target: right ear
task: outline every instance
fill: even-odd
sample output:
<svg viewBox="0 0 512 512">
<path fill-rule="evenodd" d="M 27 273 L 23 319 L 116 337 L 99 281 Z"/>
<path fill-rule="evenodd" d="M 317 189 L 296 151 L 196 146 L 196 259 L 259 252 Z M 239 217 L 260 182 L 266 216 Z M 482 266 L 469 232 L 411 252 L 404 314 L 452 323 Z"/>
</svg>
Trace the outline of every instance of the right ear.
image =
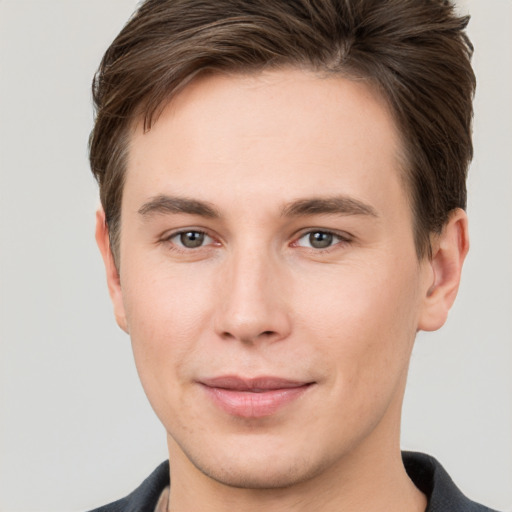
<svg viewBox="0 0 512 512">
<path fill-rule="evenodd" d="M 100 207 L 96 213 L 96 228 L 95 235 L 96 241 L 104 262 L 108 287 L 114 310 L 115 317 L 119 327 L 128 333 L 128 329 L 123 299 L 119 273 L 113 257 L 110 245 L 109 231 L 105 216 L 104 210 Z"/>
</svg>

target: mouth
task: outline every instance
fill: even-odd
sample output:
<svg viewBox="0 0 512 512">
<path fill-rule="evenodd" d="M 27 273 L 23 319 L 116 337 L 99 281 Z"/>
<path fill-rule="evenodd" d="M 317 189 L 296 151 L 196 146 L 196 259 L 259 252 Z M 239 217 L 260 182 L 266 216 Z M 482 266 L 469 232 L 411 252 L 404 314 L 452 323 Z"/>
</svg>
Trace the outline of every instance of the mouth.
<svg viewBox="0 0 512 512">
<path fill-rule="evenodd" d="M 199 382 L 213 403 L 226 413 L 243 418 L 261 418 L 273 415 L 302 396 L 315 382 L 296 381 L 274 377 L 260 377 L 247 379 L 236 376 L 223 376 L 210 379 L 206 379 Z"/>
</svg>

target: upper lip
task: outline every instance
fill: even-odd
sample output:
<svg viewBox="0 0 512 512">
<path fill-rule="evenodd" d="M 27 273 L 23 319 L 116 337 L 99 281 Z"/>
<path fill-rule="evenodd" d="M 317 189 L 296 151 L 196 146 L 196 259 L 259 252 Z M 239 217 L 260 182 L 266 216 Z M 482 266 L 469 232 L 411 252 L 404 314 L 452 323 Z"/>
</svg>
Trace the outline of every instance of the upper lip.
<svg viewBox="0 0 512 512">
<path fill-rule="evenodd" d="M 291 380 L 283 378 L 270 376 L 264 376 L 251 378 L 247 378 L 236 376 L 221 376 L 212 378 L 203 379 L 199 382 L 208 387 L 239 391 L 243 391 L 262 392 L 274 390 L 301 387 L 312 383 L 313 382 Z"/>
</svg>

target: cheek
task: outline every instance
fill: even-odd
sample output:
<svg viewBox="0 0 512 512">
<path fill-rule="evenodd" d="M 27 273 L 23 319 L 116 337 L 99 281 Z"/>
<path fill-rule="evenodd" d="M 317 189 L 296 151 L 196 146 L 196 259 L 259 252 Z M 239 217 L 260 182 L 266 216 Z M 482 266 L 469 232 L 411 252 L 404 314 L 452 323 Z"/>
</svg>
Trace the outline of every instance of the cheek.
<svg viewBox="0 0 512 512">
<path fill-rule="evenodd" d="M 363 266 L 351 265 L 324 275 L 316 275 L 315 286 L 308 294 L 302 294 L 301 317 L 302 328 L 308 331 L 309 338 L 316 340 L 317 350 L 322 352 L 322 359 L 333 367 L 328 373 L 336 380 L 332 386 L 346 389 L 365 389 L 375 393 L 395 385 L 397 376 L 403 375 L 406 370 L 416 331 L 417 309 L 414 304 L 418 303 L 417 273 L 412 266 L 385 264 L 380 260 L 379 264 Z"/>
<path fill-rule="evenodd" d="M 210 298 L 212 294 L 210 280 L 207 275 L 198 268 L 187 265 L 173 265 L 161 258 L 135 258 L 124 265 L 125 275 L 121 276 L 124 304 L 131 336 L 141 332 L 145 333 L 144 341 L 150 343 L 158 343 L 159 334 L 165 338 L 160 341 L 166 345 L 174 336 L 192 332 L 201 325 L 201 313 L 205 314 L 205 304 L 211 303 Z"/>
<path fill-rule="evenodd" d="M 194 358 L 198 341 L 211 322 L 212 294 L 200 274 L 187 272 L 180 269 L 164 268 L 161 263 L 150 264 L 146 263 L 143 270 L 135 262 L 126 265 L 125 269 L 127 278 L 122 282 L 124 303 L 136 366 L 143 386 L 154 407 L 158 409 L 158 404 L 154 403 L 163 388 L 172 393 L 178 392 L 179 386 L 169 386 L 169 382 L 183 382 L 187 379 L 185 372 L 189 361 Z"/>
</svg>

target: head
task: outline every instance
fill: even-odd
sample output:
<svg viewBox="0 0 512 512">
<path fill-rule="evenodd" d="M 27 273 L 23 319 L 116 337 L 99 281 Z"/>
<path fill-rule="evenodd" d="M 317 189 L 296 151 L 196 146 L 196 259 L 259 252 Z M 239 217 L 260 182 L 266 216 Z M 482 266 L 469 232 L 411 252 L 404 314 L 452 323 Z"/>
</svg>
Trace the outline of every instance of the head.
<svg viewBox="0 0 512 512">
<path fill-rule="evenodd" d="M 193 79 L 204 73 L 225 72 L 244 74 L 283 67 L 307 69 L 326 76 L 338 76 L 369 83 L 388 104 L 402 139 L 402 170 L 414 215 L 415 244 L 419 258 L 430 255 L 430 234 L 439 232 L 453 209 L 466 207 L 466 174 L 472 155 L 471 129 L 472 107 L 475 79 L 470 63 L 472 47 L 464 32 L 468 17 L 456 17 L 452 4 L 444 0 L 417 1 L 411 0 L 342 0 L 278 2 L 268 1 L 253 2 L 222 0 L 207 3 L 200 1 L 150 1 L 143 3 L 106 52 L 93 84 L 93 94 L 97 115 L 90 141 L 91 168 L 100 186 L 100 196 L 111 238 L 111 246 L 116 262 L 120 265 L 119 244 L 121 207 L 130 129 L 141 118 L 145 130 L 149 129 L 163 107 Z"/>
<path fill-rule="evenodd" d="M 370 461 L 365 471 L 398 450 L 399 418 L 408 364 L 416 331 L 440 328 L 455 296 L 467 244 L 465 216 L 465 173 L 471 155 L 470 124 L 474 79 L 469 63 L 470 46 L 462 32 L 467 20 L 457 18 L 446 1 L 211 1 L 146 1 L 107 51 L 95 81 L 96 123 L 91 139 L 91 163 L 99 182 L 103 211 L 98 214 L 97 238 L 106 263 L 109 286 L 118 322 L 131 336 L 136 363 L 145 391 L 168 433 L 172 464 L 184 474 L 193 467 L 212 479 L 236 487 L 286 487 L 350 465 L 349 460 Z"/>
</svg>

